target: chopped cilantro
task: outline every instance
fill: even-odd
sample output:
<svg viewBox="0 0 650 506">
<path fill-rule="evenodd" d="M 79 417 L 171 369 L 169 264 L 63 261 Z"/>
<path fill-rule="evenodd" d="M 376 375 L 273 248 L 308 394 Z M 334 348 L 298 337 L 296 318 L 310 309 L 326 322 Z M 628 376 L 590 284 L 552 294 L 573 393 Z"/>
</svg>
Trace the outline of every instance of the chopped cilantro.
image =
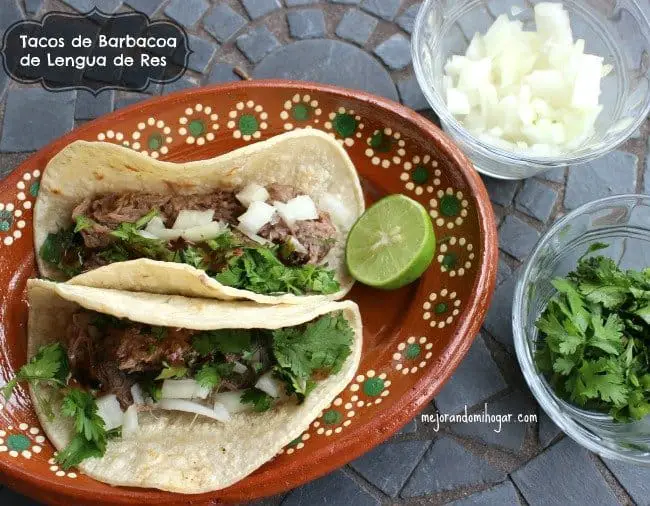
<svg viewBox="0 0 650 506">
<path fill-rule="evenodd" d="M 188 368 L 184 365 L 172 365 L 163 362 L 164 367 L 160 373 L 155 379 L 157 380 L 170 379 L 177 379 L 182 378 L 186 376 L 188 372 Z"/>
<path fill-rule="evenodd" d="M 222 378 L 232 374 L 234 364 L 230 363 L 209 363 L 203 365 L 197 372 L 194 378 L 203 388 L 215 388 L 220 383 Z"/>
<path fill-rule="evenodd" d="M 167 247 L 167 241 L 160 239 L 156 239 L 144 237 L 138 232 L 159 213 L 154 209 L 134 223 L 123 222 L 114 230 L 110 234 L 122 241 L 122 246 L 128 250 L 133 252 L 137 255 L 156 260 L 169 261 L 173 261 L 174 257 L 174 252 Z"/>
<path fill-rule="evenodd" d="M 157 341 L 163 341 L 167 336 L 167 331 L 168 331 L 167 327 L 156 326 L 152 326 L 151 329 L 151 333 Z"/>
<path fill-rule="evenodd" d="M 5 399 L 9 399 L 18 382 L 25 381 L 36 383 L 43 381 L 50 382 L 60 385 L 65 385 L 66 380 L 69 373 L 69 366 L 66 351 L 59 343 L 55 343 L 42 347 L 34 357 L 18 371 L 16 375 L 2 388 L 2 393 Z"/>
<path fill-rule="evenodd" d="M 54 460 L 65 470 L 78 466 L 82 461 L 88 458 L 99 458 L 103 456 L 105 449 L 94 441 L 89 441 L 81 434 L 76 434 L 65 448 L 58 452 Z"/>
<path fill-rule="evenodd" d="M 270 395 L 256 388 L 252 388 L 246 390 L 241 396 L 241 402 L 245 404 L 249 403 L 253 405 L 253 410 L 256 412 L 262 412 L 266 411 L 270 409 L 272 405 L 273 399 Z"/>
<path fill-rule="evenodd" d="M 149 395 L 154 402 L 159 402 L 162 398 L 162 381 L 157 381 L 152 378 L 140 382 L 140 384 L 144 392 Z"/>
<path fill-rule="evenodd" d="M 85 229 L 92 228 L 96 223 L 91 219 L 83 215 L 78 215 L 75 220 L 76 224 L 74 228 L 75 233 L 79 232 Z"/>
<path fill-rule="evenodd" d="M 253 331 L 246 329 L 219 329 L 221 330 L 205 331 L 201 332 L 195 335 L 192 340 L 192 347 L 202 356 L 207 356 L 216 352 L 227 353 L 242 353 L 251 347 Z"/>
<path fill-rule="evenodd" d="M 39 256 L 47 263 L 53 266 L 68 277 L 72 277 L 81 273 L 84 261 L 84 252 L 81 237 L 75 233 L 73 228 L 63 229 L 56 233 L 50 233 L 39 249 Z"/>
<path fill-rule="evenodd" d="M 545 375 L 556 392 L 560 397 L 585 409 L 608 413 L 617 421 L 635 420 L 650 414 L 650 347 L 647 343 L 650 327 L 646 312 L 650 301 L 650 268 L 643 271 L 622 271 L 611 258 L 600 256 L 585 257 L 579 260 L 576 270 L 564 278 L 555 279 L 552 284 L 558 292 L 549 302 L 536 324 L 541 334 L 535 357 L 538 369 Z M 588 250 L 588 254 L 608 246 L 598 242 Z"/>
<path fill-rule="evenodd" d="M 209 267 L 205 261 L 205 257 L 200 248 L 192 246 L 187 246 L 181 253 L 182 262 L 192 266 L 198 269 L 205 270 Z"/>
<path fill-rule="evenodd" d="M 238 244 L 231 232 L 226 231 L 218 236 L 205 242 L 206 244 L 211 250 L 216 251 L 222 249 L 228 249 L 237 246 Z"/>
</svg>

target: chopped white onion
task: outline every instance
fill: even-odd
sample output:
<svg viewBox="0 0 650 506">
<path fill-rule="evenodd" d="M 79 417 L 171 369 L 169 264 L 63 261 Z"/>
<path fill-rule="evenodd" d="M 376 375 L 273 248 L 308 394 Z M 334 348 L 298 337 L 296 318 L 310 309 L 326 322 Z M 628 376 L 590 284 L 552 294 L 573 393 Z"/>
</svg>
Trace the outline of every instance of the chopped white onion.
<svg viewBox="0 0 650 506">
<path fill-rule="evenodd" d="M 181 210 L 178 215 L 172 227 L 173 229 L 184 230 L 194 227 L 208 224 L 213 221 L 215 211 L 213 210 L 198 211 L 194 210 Z"/>
<path fill-rule="evenodd" d="M 289 236 L 288 238 L 288 242 L 291 246 L 295 252 L 302 254 L 307 254 L 308 252 L 307 250 L 302 243 L 301 244 L 297 238 L 293 236 Z"/>
<path fill-rule="evenodd" d="M 125 411 L 123 419 L 122 432 L 122 436 L 129 436 L 134 434 L 138 431 L 139 425 L 137 405 L 133 404 Z"/>
<path fill-rule="evenodd" d="M 343 203 L 337 196 L 326 192 L 319 200 L 319 205 L 322 210 L 329 213 L 334 223 L 346 229 L 351 227 L 355 220 L 353 214 Z"/>
<path fill-rule="evenodd" d="M 225 406 L 219 402 L 215 402 L 213 408 L 214 414 L 216 419 L 223 422 L 227 422 L 231 420 L 231 417 L 229 412 Z"/>
<path fill-rule="evenodd" d="M 159 239 L 159 237 L 153 233 L 149 232 L 145 230 L 139 230 L 138 229 L 137 234 L 144 238 L 149 239 Z"/>
<path fill-rule="evenodd" d="M 230 391 L 218 393 L 213 396 L 214 401 L 224 406 L 230 414 L 234 414 L 251 411 L 253 406 L 249 403 L 245 404 L 241 402 L 241 397 L 244 392 L 240 390 L 238 391 Z"/>
<path fill-rule="evenodd" d="M 245 374 L 248 370 L 248 368 L 243 364 L 237 361 L 235 361 L 233 367 L 233 371 L 238 374 Z"/>
<path fill-rule="evenodd" d="M 262 186 L 258 184 L 254 183 L 250 183 L 243 188 L 240 192 L 235 195 L 238 200 L 246 207 L 249 207 L 251 203 L 256 201 L 260 201 L 264 202 L 269 198 L 269 194 L 267 190 Z"/>
<path fill-rule="evenodd" d="M 163 228 L 161 229 L 148 230 L 146 231 L 158 239 L 162 239 L 168 241 L 174 240 L 180 238 L 184 231 L 179 229 L 171 229 Z"/>
<path fill-rule="evenodd" d="M 115 394 L 109 394 L 96 399 L 97 409 L 98 407 L 97 413 L 104 421 L 106 430 L 112 430 L 122 425 L 123 421 L 123 413 Z"/>
<path fill-rule="evenodd" d="M 157 230 L 165 229 L 164 221 L 158 216 L 154 216 L 147 224 L 144 230 L 145 230 L 152 233 Z"/>
<path fill-rule="evenodd" d="M 224 421 L 223 416 L 216 413 L 214 409 L 199 403 L 182 399 L 163 399 L 154 406 L 160 409 L 174 411 L 180 411 L 198 414 L 213 419 L 220 421 Z"/>
<path fill-rule="evenodd" d="M 238 217 L 240 224 L 240 226 L 252 234 L 257 234 L 262 227 L 271 221 L 272 218 L 276 211 L 275 207 L 260 201 L 253 201 L 250 205 L 247 211 Z"/>
<path fill-rule="evenodd" d="M 187 240 L 193 242 L 200 242 L 215 238 L 228 230 L 228 226 L 227 223 L 220 221 L 213 221 L 205 225 L 201 225 L 189 228 L 182 231 L 182 237 Z"/>
<path fill-rule="evenodd" d="M 255 385 L 255 388 L 261 390 L 269 395 L 274 398 L 278 398 L 282 395 L 283 385 L 280 381 L 273 377 L 273 372 L 267 372 L 258 378 L 258 380 Z"/>
<path fill-rule="evenodd" d="M 246 227 L 240 224 L 237 228 L 239 230 L 245 235 L 252 240 L 260 244 L 269 244 L 267 243 L 271 242 L 264 238 L 253 232 Z"/>
<path fill-rule="evenodd" d="M 133 400 L 136 405 L 140 405 L 145 404 L 145 399 L 143 391 L 139 384 L 134 384 L 131 389 L 131 393 Z"/>
<path fill-rule="evenodd" d="M 313 200 L 308 195 L 300 195 L 284 203 L 275 200 L 273 204 L 282 218 L 289 227 L 293 226 L 296 221 L 305 220 L 311 220 L 318 219 L 318 210 Z"/>
<path fill-rule="evenodd" d="M 192 379 L 164 379 L 162 387 L 162 399 L 188 399 L 195 398 L 206 399 L 212 389 L 202 387 L 199 383 Z"/>
</svg>

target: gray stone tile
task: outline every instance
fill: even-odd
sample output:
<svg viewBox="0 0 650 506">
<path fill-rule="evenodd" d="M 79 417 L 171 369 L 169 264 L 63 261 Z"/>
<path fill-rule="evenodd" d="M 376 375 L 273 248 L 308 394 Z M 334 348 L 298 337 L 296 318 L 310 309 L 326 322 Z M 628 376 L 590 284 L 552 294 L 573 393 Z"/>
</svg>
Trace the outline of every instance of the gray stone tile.
<svg viewBox="0 0 650 506">
<path fill-rule="evenodd" d="M 390 68 L 394 70 L 402 69 L 411 63 L 410 39 L 401 34 L 395 34 L 374 48 L 374 53 Z"/>
<path fill-rule="evenodd" d="M 422 3 L 418 3 L 410 6 L 396 19 L 397 24 L 404 30 L 410 34 L 413 31 L 416 17 L 420 7 Z"/>
<path fill-rule="evenodd" d="M 142 12 L 147 15 L 150 16 L 159 9 L 164 2 L 164 0 L 125 0 L 125 3 L 137 11 Z"/>
<path fill-rule="evenodd" d="M 0 67 L 0 99 L 2 98 L 5 90 L 8 86 L 10 79 L 8 75 L 5 72 L 3 67 Z"/>
<path fill-rule="evenodd" d="M 185 89 L 199 86 L 200 85 L 189 77 L 182 77 L 172 83 L 164 85 L 162 92 L 163 94 L 167 94 Z"/>
<path fill-rule="evenodd" d="M 604 459 L 602 460 L 632 498 L 637 505 L 642 506 L 646 506 L 650 505 L 650 468 L 624 462 Z"/>
<path fill-rule="evenodd" d="M 497 340 L 505 346 L 511 349 L 514 349 L 512 330 L 512 311 L 513 297 L 518 273 L 514 273 L 499 285 L 495 291 L 484 324 L 485 329 Z"/>
<path fill-rule="evenodd" d="M 235 67 L 229 64 L 223 63 L 216 63 L 213 67 L 208 77 L 208 83 L 229 82 L 234 82 L 242 79 L 236 74 L 233 71 Z"/>
<path fill-rule="evenodd" d="M 242 0 L 244 7 L 252 19 L 256 19 L 264 16 L 276 10 L 281 8 L 280 0 Z"/>
<path fill-rule="evenodd" d="M 570 167 L 566 188 L 564 203 L 566 209 L 574 209 L 587 202 L 611 195 L 634 192 L 636 188 L 636 169 L 638 162 L 637 156 L 623 151 L 614 151 L 596 160 L 576 166 Z"/>
<path fill-rule="evenodd" d="M 25 0 L 25 9 L 28 14 L 34 14 L 39 11 L 43 3 L 43 0 Z"/>
<path fill-rule="evenodd" d="M 350 466 L 375 486 L 391 497 L 396 497 L 415 468 L 429 446 L 431 441 L 408 441 L 384 443 L 352 462 Z"/>
<path fill-rule="evenodd" d="M 421 110 L 428 109 L 430 106 L 422 92 L 416 77 L 413 74 L 411 77 L 397 81 L 397 85 L 400 95 L 402 103 L 407 106 L 417 111 Z"/>
<path fill-rule="evenodd" d="M 261 60 L 272 51 L 280 47 L 280 43 L 273 33 L 265 26 L 261 25 L 239 36 L 236 40 L 237 46 L 251 62 L 256 63 Z"/>
<path fill-rule="evenodd" d="M 119 96 L 115 101 L 115 110 L 117 110 L 151 98 L 149 95 L 142 93 L 130 93 L 130 94 Z"/>
<path fill-rule="evenodd" d="M 502 254 L 500 254 L 499 259 L 497 272 L 496 285 L 498 286 L 510 277 L 512 273 L 512 270 L 508 263 L 505 261 Z"/>
<path fill-rule="evenodd" d="M 434 400 L 441 413 L 454 414 L 463 410 L 465 406 L 469 409 L 508 387 L 494 362 L 487 347 L 484 342 L 482 336 L 478 335 L 467 354 L 450 379 L 443 387 Z"/>
<path fill-rule="evenodd" d="M 388 21 L 392 21 L 395 17 L 401 4 L 401 0 L 363 0 L 361 4 L 361 8 L 375 15 Z"/>
<path fill-rule="evenodd" d="M 400 429 L 396 434 L 402 435 L 403 434 L 412 434 L 417 432 L 418 426 L 418 422 L 420 418 L 420 415 L 418 415 L 415 417 L 409 422 Z"/>
<path fill-rule="evenodd" d="M 520 502 L 517 495 L 515 487 L 509 480 L 503 483 L 483 491 L 477 492 L 465 498 L 457 500 L 448 504 L 448 506 L 493 506 L 497 505 L 504 506 L 520 506 Z"/>
<path fill-rule="evenodd" d="M 643 192 L 646 194 L 650 194 L 650 137 L 648 140 L 647 147 L 645 163 L 644 178 L 644 183 Z"/>
<path fill-rule="evenodd" d="M 329 0 L 330 3 L 340 4 L 353 5 L 357 5 L 359 4 L 361 0 Z"/>
<path fill-rule="evenodd" d="M 492 23 L 492 18 L 484 7 L 480 7 L 461 17 L 457 23 L 465 37 L 470 41 L 476 32 L 485 33 Z"/>
<path fill-rule="evenodd" d="M 204 18 L 202 23 L 206 31 L 216 38 L 219 42 L 223 43 L 229 39 L 237 32 L 245 26 L 249 22 L 242 15 L 235 11 L 227 3 L 221 3 L 212 7 L 209 12 Z"/>
<path fill-rule="evenodd" d="M 355 9 L 351 9 L 346 12 L 337 27 L 335 32 L 337 36 L 356 43 L 360 45 L 364 45 L 378 24 L 378 20 L 372 16 Z"/>
<path fill-rule="evenodd" d="M 518 421 L 518 416 L 530 417 L 537 415 L 536 406 L 529 394 L 518 391 L 514 391 L 495 401 L 490 402 L 486 409 L 490 415 L 500 415 L 504 418 L 511 414 L 511 421 L 506 421 L 490 423 L 460 423 L 452 425 L 452 429 L 455 433 L 477 439 L 489 445 L 498 446 L 514 452 L 519 452 L 523 445 L 528 423 Z"/>
<path fill-rule="evenodd" d="M 97 0 L 93 1 L 89 0 L 61 0 L 70 7 L 82 13 L 88 12 L 94 8 L 96 8 L 106 13 L 114 13 L 122 5 L 122 0 Z"/>
<path fill-rule="evenodd" d="M 80 120 L 86 120 L 93 119 L 113 111 L 115 91 L 111 90 L 107 90 L 100 93 L 96 96 L 86 91 L 77 91 L 76 105 L 75 110 L 75 119 Z"/>
<path fill-rule="evenodd" d="M 189 68 L 200 73 L 205 73 L 210 62 L 220 46 L 210 40 L 206 40 L 194 35 L 188 35 L 189 46 L 193 53 L 189 56 L 188 68 Z M 180 64 L 183 62 L 175 62 Z"/>
<path fill-rule="evenodd" d="M 321 37 L 325 35 L 326 31 L 324 15 L 322 9 L 300 9 L 287 12 L 287 19 L 291 36 L 298 39 L 305 39 Z"/>
<path fill-rule="evenodd" d="M 290 492 L 282 503 L 282 506 L 313 506 L 329 504 L 336 505 L 375 506 L 380 506 L 380 501 L 358 486 L 354 480 L 348 476 L 343 471 L 339 470 L 324 477 L 311 482 Z"/>
<path fill-rule="evenodd" d="M 562 167 L 558 168 L 552 169 L 541 173 L 536 177 L 549 181 L 559 183 L 563 183 L 565 179 L 566 168 Z"/>
<path fill-rule="evenodd" d="M 538 412 L 539 412 L 538 435 L 540 445 L 544 448 L 548 447 L 562 432 L 560 428 L 554 423 L 541 407 L 539 407 Z"/>
<path fill-rule="evenodd" d="M 526 214 L 545 223 L 549 220 L 558 198 L 558 192 L 546 185 L 534 179 L 528 179 L 524 184 L 517 196 L 515 202 L 515 207 Z"/>
<path fill-rule="evenodd" d="M 295 42 L 275 51 L 258 64 L 253 73 L 254 78 L 268 78 L 272 77 L 305 80 L 333 84 L 355 89 L 360 89 L 395 100 L 398 100 L 395 86 L 390 75 L 378 61 L 362 50 L 350 44 L 334 40 L 313 39 Z"/>
<path fill-rule="evenodd" d="M 285 3 L 287 7 L 294 7 L 299 6 L 316 4 L 320 2 L 320 0 L 285 0 Z"/>
<path fill-rule="evenodd" d="M 569 504 L 577 506 L 590 506 L 597 505 L 601 506 L 618 505 L 618 501 L 591 459 L 587 450 L 583 449 L 570 439 L 566 437 L 510 475 L 524 497 L 531 506 L 565 506 Z"/>
<path fill-rule="evenodd" d="M 38 502 L 21 495 L 13 491 L 6 487 L 5 487 L 0 490 L 0 504 L 6 505 L 17 506 L 42 506 L 42 504 Z"/>
<path fill-rule="evenodd" d="M 166 7 L 164 11 L 165 14 L 183 26 L 189 28 L 195 25 L 207 10 L 209 7 L 209 3 L 205 0 L 172 0 Z"/>
<path fill-rule="evenodd" d="M 76 91 L 53 93 L 40 88 L 23 88 L 10 90 L 7 95 L 5 112 L 3 120 L 2 138 L 0 142 L 0 151 L 7 152 L 21 152 L 39 149 L 49 142 L 71 130 L 74 125 L 74 116 L 76 96 Z"/>
<path fill-rule="evenodd" d="M 528 255 L 536 244 L 540 237 L 540 233 L 534 228 L 515 216 L 507 215 L 499 230 L 499 247 L 503 250 L 519 260 L 524 260 Z"/>
<path fill-rule="evenodd" d="M 515 10 L 518 9 L 524 10 L 527 8 L 525 0 L 490 0 L 488 3 L 488 11 L 495 17 L 506 13 L 509 17 L 513 18 L 513 7 Z"/>
<path fill-rule="evenodd" d="M 16 21 L 23 19 L 22 13 L 18 6 L 16 0 L 5 0 L 0 3 L 0 34 L 4 34 L 8 27 L 12 25 Z"/>
<path fill-rule="evenodd" d="M 502 180 L 497 179 L 486 176 L 482 176 L 491 201 L 505 207 L 509 206 L 512 202 L 519 183 L 518 181 Z"/>
<path fill-rule="evenodd" d="M 417 497 L 422 496 L 466 486 L 500 482 L 506 477 L 506 473 L 493 467 L 485 460 L 471 453 L 454 440 L 448 437 L 443 437 L 433 443 L 405 486 L 400 495 L 404 498 Z"/>
</svg>

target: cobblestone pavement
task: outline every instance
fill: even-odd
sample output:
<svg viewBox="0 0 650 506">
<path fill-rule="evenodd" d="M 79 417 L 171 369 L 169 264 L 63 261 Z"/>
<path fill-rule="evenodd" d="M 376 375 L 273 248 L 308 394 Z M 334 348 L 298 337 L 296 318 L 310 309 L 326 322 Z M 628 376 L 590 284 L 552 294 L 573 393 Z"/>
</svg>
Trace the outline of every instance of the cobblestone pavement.
<svg viewBox="0 0 650 506">
<path fill-rule="evenodd" d="M 376 505 L 380 504 L 541 505 L 650 504 L 650 470 L 600 459 L 572 442 L 540 411 L 525 385 L 514 355 L 510 318 L 513 290 L 519 267 L 545 229 L 559 216 L 585 202 L 606 195 L 633 191 L 650 193 L 650 164 L 648 140 L 649 122 L 619 150 L 588 165 L 557 170 L 523 182 L 485 180 L 498 217 L 501 247 L 498 286 L 483 329 L 462 365 L 424 413 L 456 413 L 464 409 L 481 410 L 487 402 L 491 413 L 538 414 L 538 421 L 525 424 L 505 424 L 499 434 L 491 426 L 476 424 L 442 425 L 440 431 L 416 418 L 387 442 L 338 471 L 286 494 L 259 503 L 269 505 Z M 315 80 L 366 90 L 400 101 L 434 119 L 414 78 L 409 50 L 409 38 L 419 3 L 409 0 L 232 0 L 213 2 L 202 0 L 103 0 L 93 3 L 106 11 L 140 10 L 156 18 L 169 17 L 184 25 L 192 35 L 190 71 L 178 82 L 143 93 L 104 92 L 96 98 L 86 92 L 48 93 L 38 88 L 25 88 L 10 82 L 0 71 L 0 177 L 9 173 L 32 151 L 89 119 L 157 94 L 210 83 L 237 80 L 234 65 L 246 70 L 252 77 L 282 77 Z M 39 18 L 47 10 L 84 10 L 94 4 L 87 0 L 0 0 L 0 32 L 22 16 Z M 25 505 L 33 503 L 6 489 L 0 490 L 0 504 Z M 507 0 L 494 0 L 490 8 L 493 14 L 503 12 Z M 471 35 L 471 25 L 460 29 Z"/>
</svg>

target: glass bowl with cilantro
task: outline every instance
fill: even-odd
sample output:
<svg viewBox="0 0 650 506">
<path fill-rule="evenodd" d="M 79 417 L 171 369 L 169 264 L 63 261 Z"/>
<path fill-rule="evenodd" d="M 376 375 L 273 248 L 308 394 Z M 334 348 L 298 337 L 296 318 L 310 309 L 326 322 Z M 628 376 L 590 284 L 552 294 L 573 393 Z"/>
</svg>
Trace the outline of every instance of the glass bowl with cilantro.
<svg viewBox="0 0 650 506">
<path fill-rule="evenodd" d="M 513 308 L 513 331 L 516 353 L 526 380 L 542 408 L 565 433 L 582 445 L 604 457 L 650 465 L 650 195 L 619 195 L 588 203 L 568 214 L 555 223 L 537 245 L 521 272 L 515 293 Z"/>
</svg>

